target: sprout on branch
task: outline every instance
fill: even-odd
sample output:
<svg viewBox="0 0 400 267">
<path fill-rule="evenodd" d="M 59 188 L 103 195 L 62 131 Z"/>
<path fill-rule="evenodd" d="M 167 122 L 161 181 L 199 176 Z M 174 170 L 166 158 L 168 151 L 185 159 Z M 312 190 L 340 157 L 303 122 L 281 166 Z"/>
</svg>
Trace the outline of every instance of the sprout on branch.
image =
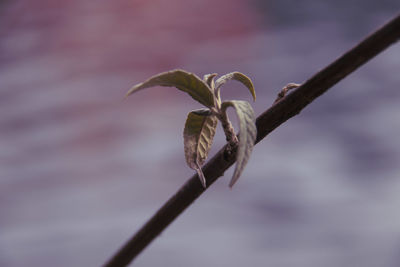
<svg viewBox="0 0 400 267">
<path fill-rule="evenodd" d="M 256 139 L 257 133 L 255 122 L 255 117 L 253 109 L 248 101 L 234 100 L 222 102 L 220 95 L 221 86 L 230 80 L 235 80 L 240 82 L 248 88 L 255 102 L 256 97 L 254 87 L 251 80 L 245 75 L 239 72 L 233 72 L 222 76 L 215 81 L 213 80 L 218 74 L 206 74 L 202 79 L 194 74 L 178 69 L 158 74 L 145 81 L 134 86 L 127 92 L 126 96 L 143 89 L 155 86 L 159 86 L 174 87 L 189 94 L 192 98 L 205 106 L 207 108 L 190 111 L 188 114 L 184 128 L 184 148 L 186 161 L 189 167 L 196 170 L 201 183 L 205 188 L 207 186 L 205 177 L 201 169 L 207 157 L 212 144 L 218 121 L 218 119 L 221 123 L 228 143 L 227 152 L 231 153 L 236 150 L 236 165 L 234 173 L 229 185 L 231 188 L 240 176 L 250 156 Z M 229 119 L 226 110 L 229 107 L 233 107 L 238 117 L 240 132 L 240 137 L 237 136 Z"/>
</svg>

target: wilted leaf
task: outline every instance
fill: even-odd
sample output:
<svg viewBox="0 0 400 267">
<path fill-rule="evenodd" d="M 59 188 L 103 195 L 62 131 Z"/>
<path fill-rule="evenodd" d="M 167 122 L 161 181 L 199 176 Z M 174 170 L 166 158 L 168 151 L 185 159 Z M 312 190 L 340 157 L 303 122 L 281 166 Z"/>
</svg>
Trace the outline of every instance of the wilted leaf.
<svg viewBox="0 0 400 267">
<path fill-rule="evenodd" d="M 194 74 L 181 70 L 177 69 L 172 71 L 166 72 L 161 73 L 154 76 L 142 83 L 137 84 L 128 91 L 126 95 L 127 96 L 141 89 L 147 88 L 155 86 L 161 86 L 174 87 L 187 93 L 194 99 L 204 105 L 211 108 L 214 104 L 214 97 L 212 92 L 208 85 L 197 76 Z"/>
<path fill-rule="evenodd" d="M 226 112 L 226 108 L 230 106 L 234 108 L 236 112 L 237 116 L 239 120 L 240 132 L 236 163 L 235 170 L 229 186 L 232 187 L 237 180 L 240 176 L 251 154 L 256 139 L 257 133 L 255 122 L 255 117 L 254 112 L 250 104 L 246 101 L 235 101 L 233 100 L 222 103 L 222 108 L 223 112 Z"/>
<path fill-rule="evenodd" d="M 249 77 L 239 72 L 234 72 L 223 75 L 218 79 L 217 80 L 215 86 L 216 90 L 220 90 L 220 87 L 228 81 L 231 80 L 236 80 L 240 82 L 246 86 L 249 90 L 253 97 L 254 101 L 256 100 L 256 96 L 254 87 L 252 82 Z"/>
<path fill-rule="evenodd" d="M 207 157 L 212 144 L 216 129 L 217 124 L 217 120 L 216 116 L 212 115 L 208 109 L 201 109 L 189 112 L 185 125 L 184 132 L 184 147 L 186 160 L 189 167 L 197 171 L 199 177 L 204 187 L 206 187 L 206 181 L 201 169 L 201 167 Z"/>
</svg>

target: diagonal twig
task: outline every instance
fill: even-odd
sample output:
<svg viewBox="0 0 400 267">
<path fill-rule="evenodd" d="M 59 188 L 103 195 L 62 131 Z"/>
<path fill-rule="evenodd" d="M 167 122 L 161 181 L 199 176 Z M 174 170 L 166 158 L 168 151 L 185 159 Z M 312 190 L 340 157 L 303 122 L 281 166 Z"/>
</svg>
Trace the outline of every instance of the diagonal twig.
<svg viewBox="0 0 400 267">
<path fill-rule="evenodd" d="M 300 111 L 315 99 L 321 95 L 334 85 L 359 67 L 397 41 L 400 37 L 400 14 L 386 24 L 311 78 L 291 93 L 278 101 L 274 105 L 259 116 L 256 122 L 258 133 L 256 143 L 260 141 L 268 134 L 280 125 L 292 117 L 300 113 Z M 112 267 L 127 265 L 158 235 L 176 218 L 202 194 L 205 190 L 199 181 L 197 175 L 194 175 L 165 203 L 143 227 L 103 266 Z M 207 180 L 207 188 L 222 175 L 235 161 L 235 155 L 230 156 L 225 153 L 226 145 L 203 167 L 203 172 Z"/>
</svg>

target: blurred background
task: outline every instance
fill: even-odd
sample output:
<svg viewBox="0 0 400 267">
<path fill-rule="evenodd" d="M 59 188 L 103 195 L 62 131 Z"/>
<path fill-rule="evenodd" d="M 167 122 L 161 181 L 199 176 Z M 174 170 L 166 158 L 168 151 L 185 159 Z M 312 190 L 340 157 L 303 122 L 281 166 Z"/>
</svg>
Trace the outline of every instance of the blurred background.
<svg viewBox="0 0 400 267">
<path fill-rule="evenodd" d="M 185 164 L 182 135 L 186 113 L 201 106 L 184 93 L 172 88 L 158 87 L 142 91 L 123 101 L 123 96 L 131 86 L 159 72 L 181 67 L 199 75 L 240 71 L 253 78 L 257 94 L 254 109 L 258 115 L 270 106 L 279 90 L 289 82 L 301 83 L 356 44 L 368 34 L 397 14 L 400 9 L 398 0 L 261 1 L 229 0 L 177 0 L 53 1 L 47 0 L 25 1 L 0 1 L 0 266 L 101 266 L 194 172 Z M 391 47 L 333 88 L 258 144 L 241 178 L 231 191 L 227 186 L 233 170 L 229 170 L 136 259 L 134 266 L 349 266 L 400 266 L 400 140 L 400 48 L 398 44 Z M 222 89 L 223 98 L 251 100 L 248 90 L 236 82 L 230 82 Z M 218 128 L 212 154 L 224 144 L 223 130 Z"/>
</svg>

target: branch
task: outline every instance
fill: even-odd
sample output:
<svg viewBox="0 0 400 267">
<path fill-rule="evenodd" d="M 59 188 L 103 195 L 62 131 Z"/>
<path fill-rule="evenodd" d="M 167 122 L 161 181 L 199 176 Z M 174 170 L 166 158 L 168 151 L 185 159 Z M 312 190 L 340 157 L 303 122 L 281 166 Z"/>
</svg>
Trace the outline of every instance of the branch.
<svg viewBox="0 0 400 267">
<path fill-rule="evenodd" d="M 280 125 L 292 117 L 300 113 L 300 111 L 315 99 L 321 95 L 334 85 L 359 67 L 397 41 L 400 37 L 400 14 L 388 23 L 368 37 L 352 49 L 315 75 L 287 96 L 276 103 L 258 117 L 256 122 L 258 133 L 256 143 L 260 141 L 268 134 Z M 176 194 L 169 199 L 157 212 L 105 265 L 106 267 L 126 266 L 157 236 L 176 218 L 202 194 L 205 190 L 201 184 L 197 175 L 194 175 L 178 190 Z M 235 154 L 230 156 L 226 152 L 227 144 L 203 167 L 203 171 L 207 180 L 207 187 L 217 180 L 235 161 Z"/>
</svg>

